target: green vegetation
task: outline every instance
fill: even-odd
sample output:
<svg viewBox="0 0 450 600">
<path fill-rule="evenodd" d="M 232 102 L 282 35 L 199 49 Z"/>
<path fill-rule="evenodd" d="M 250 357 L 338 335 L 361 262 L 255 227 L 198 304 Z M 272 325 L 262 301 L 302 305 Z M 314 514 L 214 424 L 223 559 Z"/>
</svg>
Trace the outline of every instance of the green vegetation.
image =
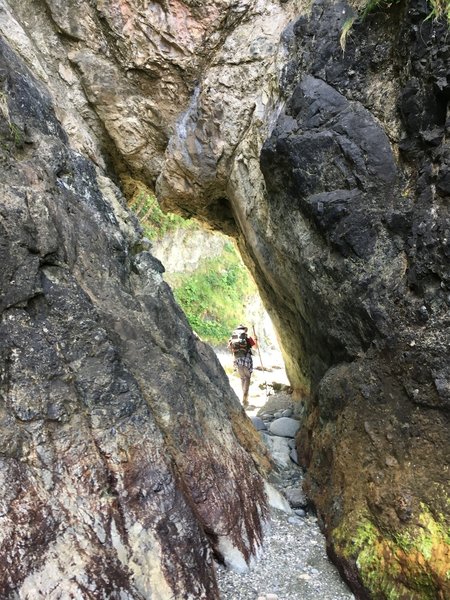
<svg viewBox="0 0 450 600">
<path fill-rule="evenodd" d="M 173 213 L 166 213 L 162 211 L 156 198 L 151 190 L 141 183 L 126 177 L 123 181 L 125 192 L 129 199 L 128 205 L 137 216 L 144 231 L 144 235 L 151 240 L 159 239 L 169 232 L 181 227 L 190 227 L 194 228 L 198 226 L 195 221 L 185 219 L 180 216 Z"/>
<path fill-rule="evenodd" d="M 170 283 L 177 301 L 185 313 L 194 331 L 204 340 L 216 345 L 225 344 L 231 332 L 242 319 L 245 312 L 245 306 L 251 298 L 258 293 L 255 283 L 243 263 L 233 244 L 229 241 L 224 247 L 222 254 L 214 258 L 204 260 L 195 272 L 166 275 L 166 279 Z M 123 183 L 125 193 L 129 199 L 128 205 L 136 214 L 147 238 L 157 241 L 166 234 L 179 228 L 195 228 L 200 227 L 195 220 L 187 220 L 177 215 L 163 212 L 152 192 L 142 184 L 130 178 L 124 178 Z"/>
<path fill-rule="evenodd" d="M 355 562 L 362 581 L 374 598 L 384 598 L 388 600 L 399 600 L 406 597 L 416 600 L 432 600 L 438 597 L 442 590 L 447 589 L 448 583 L 450 552 L 450 532 L 443 516 L 434 517 L 425 505 L 421 503 L 415 522 L 391 535 L 379 529 L 366 517 L 361 517 L 349 525 L 344 524 L 333 531 L 332 538 L 337 552 L 350 562 Z"/>
<path fill-rule="evenodd" d="M 345 52 L 346 46 L 347 38 L 354 23 L 357 19 L 357 16 L 353 16 L 351 17 L 345 21 L 341 31 L 340 40 L 340 44 L 343 52 Z"/>
<path fill-rule="evenodd" d="M 229 337 L 230 331 L 235 328 L 245 311 L 245 306 L 249 299 L 257 293 L 256 286 L 240 258 L 232 243 L 227 243 L 221 256 L 210 259 L 205 259 L 197 271 L 191 273 L 175 274 L 170 277 L 170 283 L 178 302 L 185 313 L 194 331 L 204 340 L 217 345 L 225 343 Z"/>
<path fill-rule="evenodd" d="M 428 0 L 431 7 L 431 11 L 429 17 L 430 18 L 435 18 L 446 17 L 446 18 L 450 26 L 450 0 Z"/>
<path fill-rule="evenodd" d="M 366 18 L 371 13 L 378 9 L 387 8 L 395 4 L 399 4 L 402 0 L 366 0 L 358 12 L 361 19 Z M 450 0 L 427 0 L 430 7 L 429 18 L 437 18 L 446 17 L 450 21 Z"/>
<path fill-rule="evenodd" d="M 0 124 L 0 144 L 3 150 L 4 150 L 9 154 L 14 153 L 15 150 L 20 149 L 23 145 L 24 134 L 18 125 L 11 120 L 8 104 L 8 98 L 5 92 L 0 91 L 0 119 L 4 119 L 7 129 L 3 125 L 3 123 Z"/>
<path fill-rule="evenodd" d="M 18 148 L 22 146 L 23 142 L 23 134 L 19 127 L 14 123 L 10 122 L 9 124 L 10 134 L 15 146 Z"/>
</svg>

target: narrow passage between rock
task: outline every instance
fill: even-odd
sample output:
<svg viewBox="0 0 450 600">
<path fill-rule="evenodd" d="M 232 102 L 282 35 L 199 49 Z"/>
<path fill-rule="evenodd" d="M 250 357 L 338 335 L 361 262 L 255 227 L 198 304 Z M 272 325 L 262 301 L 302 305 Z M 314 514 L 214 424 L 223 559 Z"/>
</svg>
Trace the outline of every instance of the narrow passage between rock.
<svg viewBox="0 0 450 600">
<path fill-rule="evenodd" d="M 270 477 L 270 483 L 282 496 L 286 503 L 283 510 L 272 508 L 270 522 L 267 527 L 261 556 L 252 562 L 247 573 L 235 573 L 218 564 L 217 570 L 220 593 L 223 600 L 320 600 L 353 600 L 354 596 L 342 580 L 337 570 L 327 557 L 325 538 L 321 532 L 316 518 L 302 489 L 303 472 L 297 461 L 294 438 L 298 426 L 292 398 L 286 391 L 274 392 L 274 389 L 287 388 L 288 382 L 280 354 L 276 353 L 267 358 L 272 370 L 264 372 L 256 368 L 253 373 L 249 396 L 250 406 L 246 411 L 270 451 L 276 468 Z M 231 386 L 241 398 L 240 381 L 232 369 L 232 358 L 226 354 L 219 354 L 219 358 L 229 375 Z"/>
</svg>

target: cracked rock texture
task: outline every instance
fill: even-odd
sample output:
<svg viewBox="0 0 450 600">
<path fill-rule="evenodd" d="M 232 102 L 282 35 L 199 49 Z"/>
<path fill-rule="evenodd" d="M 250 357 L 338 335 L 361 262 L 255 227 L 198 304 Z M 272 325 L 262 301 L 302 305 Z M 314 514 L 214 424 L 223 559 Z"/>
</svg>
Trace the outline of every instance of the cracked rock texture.
<svg viewBox="0 0 450 600">
<path fill-rule="evenodd" d="M 450 89 L 448 79 L 449 51 L 446 22 L 425 21 L 429 9 L 425 3 L 417 2 L 371 16 L 351 32 L 344 55 L 338 45 L 341 28 L 352 12 L 345 3 L 317 2 L 310 13 L 296 21 L 290 33 L 291 62 L 287 63 L 282 84 L 288 100 L 260 154 L 266 186 L 269 225 L 255 222 L 258 232 L 267 231 L 274 281 L 262 284 L 273 306 L 283 303 L 278 315 L 291 361 L 312 391 L 304 404 L 303 425 L 297 437 L 299 456 L 308 469 L 307 492 L 314 501 L 328 537 L 330 553 L 359 597 L 447 598 L 450 594 L 447 568 L 450 563 L 449 517 L 450 295 L 449 262 L 449 161 L 447 107 Z"/>
<path fill-rule="evenodd" d="M 449 52 L 447 23 L 427 18 L 430 8 L 424 0 L 406 0 L 380 10 L 352 27 L 343 52 L 338 38 L 353 10 L 346 2 L 254 1 L 44 1 L 3 0 L 0 4 L 0 30 L 4 36 L 1 97 L 4 206 L 2 216 L 2 366 L 5 479 L 26 482 L 4 493 L 6 529 L 23 519 L 31 529 L 16 528 L 29 545 L 21 561 L 11 559 L 5 587 L 42 572 L 42 585 L 107 585 L 137 598 L 146 589 L 184 589 L 199 597 L 217 594 L 208 559 L 208 543 L 228 557 L 239 547 L 238 566 L 259 543 L 259 513 L 265 509 L 261 482 L 229 427 L 261 465 L 264 461 L 224 382 L 224 376 L 206 348 L 194 339 L 161 280 L 161 266 L 138 244 L 133 224 L 120 204 L 119 177 L 127 174 L 156 189 L 162 205 L 235 236 L 280 335 L 302 422 L 297 438 L 299 457 L 308 468 L 307 488 L 328 538 L 329 551 L 358 597 L 426 599 L 449 598 L 449 354 L 450 162 L 448 146 Z M 76 581 L 63 577 L 64 547 L 81 573 Z M 190 567 L 169 540 L 181 538 L 197 567 Z M 10 546 L 5 536 L 4 561 L 22 551 L 22 540 Z M 169 488 L 176 497 L 167 508 L 157 494 Z M 78 529 L 66 528 L 65 511 L 77 515 Z M 86 422 L 86 435 L 78 436 L 75 420 Z M 146 565 L 139 544 L 151 549 Z M 148 477 L 153 494 L 140 492 Z M 76 474 L 90 452 L 85 474 Z M 127 567 L 105 570 L 115 560 Z M 149 582 L 161 576 L 168 588 Z M 59 501 L 65 488 L 73 500 Z M 31 524 L 44 521 L 49 525 L 35 530 Z M 64 456 L 78 457 L 70 468 Z M 82 504 L 101 502 L 94 511 Z M 220 434 L 209 438 L 214 423 Z"/>
<path fill-rule="evenodd" d="M 212 553 L 236 569 L 245 569 L 247 560 L 259 550 L 266 511 L 264 483 L 257 470 L 269 467 L 266 455 L 211 349 L 195 337 L 162 278 L 163 267 L 142 244 L 135 221 L 124 208 L 120 190 L 101 168 L 70 147 L 67 133 L 55 116 L 48 89 L 39 81 L 2 39 L 0 51 L 0 161 L 2 194 L 0 204 L 0 462 L 0 555 L 1 559 L 0 590 L 1 598 L 109 598 L 114 599 L 163 598 L 218 598 Z"/>
</svg>

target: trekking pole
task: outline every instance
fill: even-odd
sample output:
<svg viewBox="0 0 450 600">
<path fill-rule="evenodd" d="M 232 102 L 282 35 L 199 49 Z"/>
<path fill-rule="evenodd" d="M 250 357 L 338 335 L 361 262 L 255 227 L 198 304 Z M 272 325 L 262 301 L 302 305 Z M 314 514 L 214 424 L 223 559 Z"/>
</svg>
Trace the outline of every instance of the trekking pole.
<svg viewBox="0 0 450 600">
<path fill-rule="evenodd" d="M 266 379 L 265 374 L 265 370 L 263 365 L 262 358 L 259 346 L 259 339 L 257 342 L 256 338 L 257 338 L 254 324 L 252 324 L 253 333 L 257 346 L 258 353 L 261 365 L 261 370 L 263 371 L 264 375 L 264 382 L 266 397 L 267 399 L 268 393 L 268 388 Z"/>
</svg>

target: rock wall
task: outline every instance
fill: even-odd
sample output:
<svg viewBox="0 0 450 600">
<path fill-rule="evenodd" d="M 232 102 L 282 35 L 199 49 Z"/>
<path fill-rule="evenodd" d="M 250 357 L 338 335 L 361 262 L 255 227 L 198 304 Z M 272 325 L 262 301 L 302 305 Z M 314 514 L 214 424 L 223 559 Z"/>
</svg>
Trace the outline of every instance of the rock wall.
<svg viewBox="0 0 450 600">
<path fill-rule="evenodd" d="M 299 451 L 308 470 L 308 488 L 329 538 L 330 552 L 360 597 L 445 598 L 449 593 L 447 574 L 450 552 L 448 537 L 449 515 L 449 355 L 448 186 L 449 168 L 447 108 L 449 52 L 446 23 L 428 18 L 430 7 L 424 2 L 405 3 L 376 13 L 352 28 L 343 53 L 340 39 L 345 22 L 355 14 L 346 3 L 322 1 L 284 30 L 282 38 L 287 54 L 277 98 L 263 118 L 270 134 L 264 142 L 264 128 L 252 121 L 235 146 L 222 206 L 230 206 L 239 246 L 259 285 L 282 337 L 288 371 L 304 407 L 303 427 L 298 437 Z M 202 146 L 202 159 L 219 177 L 222 163 L 203 142 L 198 128 L 191 127 L 172 138 L 158 188 L 164 202 L 188 203 L 204 216 L 216 190 L 208 180 L 195 194 L 177 185 L 172 157 L 176 153 L 179 174 L 190 170 L 189 148 Z M 215 115 L 203 107 L 202 123 L 215 123 Z M 197 99 L 187 114 L 199 116 Z M 222 220 L 222 229 L 232 231 L 227 215 Z"/>
<path fill-rule="evenodd" d="M 127 210 L 119 189 L 105 171 L 70 146 L 67 133 L 55 115 L 48 91 L 2 38 L 0 49 L 0 168 L 2 175 L 0 209 L 0 479 L 2 483 L 0 495 L 0 597 L 5 598 L 109 598 L 113 599 L 218 598 L 212 556 L 237 569 L 243 569 L 260 548 L 268 502 L 260 472 L 269 467 L 263 448 L 242 410 L 212 350 L 195 337 L 162 278 L 163 267 L 141 244 L 138 227 Z"/>
<path fill-rule="evenodd" d="M 180 227 L 167 233 L 159 239 L 152 242 L 152 254 L 163 263 L 167 273 L 187 273 L 196 271 L 199 267 L 205 258 L 214 258 L 223 253 L 225 245 L 230 239 L 218 233 L 205 230 L 201 227 L 196 228 L 188 227 L 189 228 Z"/>
<path fill-rule="evenodd" d="M 447 23 L 426 19 L 430 9 L 423 1 L 378 12 L 351 31 L 344 54 L 338 47 L 343 24 L 353 13 L 345 3 L 316 2 L 309 16 L 301 17 L 294 25 L 290 39 L 292 60 L 286 65 L 282 84 L 289 99 L 261 153 L 270 222 L 277 225 L 273 241 L 277 282 L 265 287 L 274 306 L 286 280 L 293 291 L 282 300 L 288 309 L 280 318 L 284 332 L 313 393 L 306 405 L 303 428 L 298 438 L 299 450 L 308 469 L 308 486 L 329 537 L 330 552 L 361 597 L 445 598 L 450 594 L 447 567 L 450 563 L 449 524 L 449 410 L 450 406 L 449 317 L 449 165 L 447 106 L 449 97 Z"/>
<path fill-rule="evenodd" d="M 12 266 L 5 270 L 4 364 L 5 430 L 7 464 L 23 470 L 28 495 L 7 496 L 17 521 L 24 506 L 49 519 L 47 548 L 67 534 L 58 510 L 49 510 L 64 488 L 95 485 L 101 475 L 76 478 L 74 469 L 68 468 L 69 483 L 47 490 L 49 476 L 38 460 L 53 465 L 73 447 L 64 419 L 88 419 L 86 438 L 122 507 L 139 478 L 133 467 L 121 467 L 120 444 L 130 445 L 137 464 L 150 464 L 149 447 L 164 463 L 180 503 L 194 510 L 200 549 L 207 533 L 218 553 L 230 542 L 246 557 L 259 543 L 258 517 L 247 500 L 238 511 L 235 503 L 241 493 L 221 468 L 230 461 L 205 435 L 216 422 L 234 465 L 245 462 L 249 488 L 262 485 L 242 451 L 234 443 L 227 417 L 241 442 L 247 433 L 214 359 L 199 360 L 208 351 L 194 340 L 174 305 L 152 257 L 133 244 L 133 227 L 118 203 L 117 176 L 126 172 L 156 188 L 162 204 L 235 236 L 282 338 L 289 377 L 302 401 L 303 425 L 298 438 L 299 453 L 308 469 L 308 488 L 328 536 L 330 552 L 360 597 L 429 599 L 448 597 L 449 441 L 449 232 L 448 77 L 449 49 L 446 23 L 426 18 L 430 9 L 424 0 L 394 3 L 352 27 L 343 52 L 339 41 L 344 23 L 354 13 L 347 3 L 332 0 L 275 2 L 217 0 L 204 6 L 195 1 L 132 2 L 28 2 L 17 0 L 1 3 L 0 32 L 42 83 L 38 85 L 22 65 L 13 72 L 23 73 L 13 86 L 7 65 L 16 61 L 6 48 L 1 103 L 9 227 L 17 230 L 2 250 Z M 191 589 L 193 569 L 162 567 L 164 531 L 183 536 L 180 529 L 160 520 L 155 497 L 136 493 L 140 513 L 126 513 L 125 521 L 146 532 L 118 545 L 116 532 L 105 527 L 107 541 L 97 553 L 97 521 L 85 515 L 105 513 L 79 509 L 77 565 L 88 555 L 106 563 L 106 549 L 129 567 L 123 587 L 161 572 L 168 586 Z M 239 523 L 227 539 L 213 508 L 217 480 Z M 35 406 L 14 391 L 15 376 L 25 388 L 35 381 L 44 388 Z M 111 440 L 117 424 L 98 428 L 97 413 L 124 424 L 126 435 L 116 447 Z M 194 594 L 215 596 L 212 572 L 206 567 Z M 142 542 L 161 558 L 157 569 L 139 565 Z M 64 389 L 55 396 L 71 397 L 66 386 L 74 386 L 74 402 L 49 401 L 55 381 Z M 219 458 L 204 476 L 198 468 L 206 455 Z M 16 350 L 24 338 L 36 339 L 34 352 Z M 30 551 L 27 566 L 10 581 L 22 582 L 34 563 Z M 86 339 L 97 327 L 103 332 L 95 346 Z M 197 417 L 189 427 L 183 426 L 193 403 Z M 43 413 L 57 416 L 45 430 Z M 84 491 L 79 495 L 91 503 L 96 496 Z M 168 400 L 164 389 L 182 390 Z M 119 392 L 137 400 L 115 401 Z M 48 581 L 50 559 L 41 567 Z M 24 83 L 31 101 L 21 101 Z M 56 443 L 41 443 L 43 431 Z M 30 119 L 40 135 L 27 132 Z M 20 540 L 4 556 L 19 552 Z M 27 539 L 40 540 L 38 528 Z M 103 389 L 115 389 L 108 401 Z M 49 92 L 57 119 L 52 117 Z"/>
</svg>

